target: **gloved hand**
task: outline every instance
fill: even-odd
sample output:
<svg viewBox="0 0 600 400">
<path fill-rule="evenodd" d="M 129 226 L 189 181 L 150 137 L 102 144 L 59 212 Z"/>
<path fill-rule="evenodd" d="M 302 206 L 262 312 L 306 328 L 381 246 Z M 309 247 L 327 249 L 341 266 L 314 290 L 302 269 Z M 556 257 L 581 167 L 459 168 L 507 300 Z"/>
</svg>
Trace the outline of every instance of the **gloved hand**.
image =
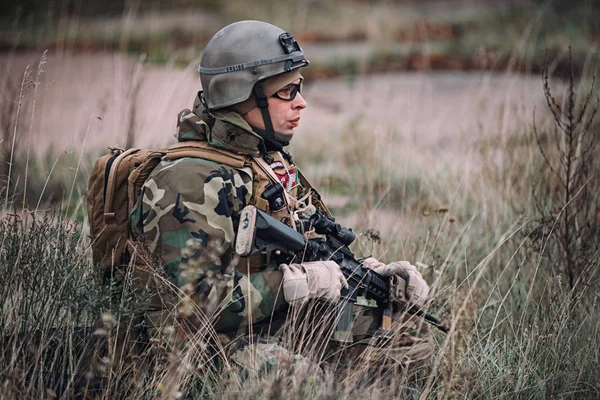
<svg viewBox="0 0 600 400">
<path fill-rule="evenodd" d="M 397 276 L 403 279 L 404 283 L 401 279 L 392 293 L 396 298 L 413 304 L 418 307 L 422 307 L 426 300 L 430 290 L 428 285 L 415 266 L 406 261 L 399 261 L 393 262 L 387 265 L 373 258 L 368 258 L 363 261 L 363 265 L 367 268 L 371 269 L 385 277 Z"/>
<path fill-rule="evenodd" d="M 342 287 L 348 288 L 348 285 L 338 265 L 333 261 L 318 261 L 314 262 L 308 262 L 301 264 L 283 264 L 279 267 L 283 272 L 283 291 L 285 300 L 290 304 L 317 298 L 332 302 L 336 302 L 340 299 Z"/>
</svg>

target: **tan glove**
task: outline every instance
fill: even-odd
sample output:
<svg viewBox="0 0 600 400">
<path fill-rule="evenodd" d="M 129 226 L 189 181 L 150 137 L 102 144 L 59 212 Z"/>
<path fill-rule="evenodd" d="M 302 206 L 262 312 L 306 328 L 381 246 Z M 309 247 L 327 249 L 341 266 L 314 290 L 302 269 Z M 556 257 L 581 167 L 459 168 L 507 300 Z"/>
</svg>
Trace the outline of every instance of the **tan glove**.
<svg viewBox="0 0 600 400">
<path fill-rule="evenodd" d="M 348 285 L 338 265 L 333 261 L 317 261 L 300 264 L 283 264 L 279 267 L 283 272 L 283 291 L 285 300 L 290 304 L 311 299 L 321 299 L 332 302 L 336 302 L 340 299 L 342 287 L 348 288 Z"/>
<path fill-rule="evenodd" d="M 400 300 L 406 301 L 418 307 L 423 307 L 429 293 L 429 286 L 415 266 L 406 261 L 399 261 L 393 262 L 387 265 L 373 258 L 368 258 L 363 261 L 364 266 L 371 269 L 385 277 L 397 276 L 402 278 L 396 287 L 396 297 Z"/>
</svg>

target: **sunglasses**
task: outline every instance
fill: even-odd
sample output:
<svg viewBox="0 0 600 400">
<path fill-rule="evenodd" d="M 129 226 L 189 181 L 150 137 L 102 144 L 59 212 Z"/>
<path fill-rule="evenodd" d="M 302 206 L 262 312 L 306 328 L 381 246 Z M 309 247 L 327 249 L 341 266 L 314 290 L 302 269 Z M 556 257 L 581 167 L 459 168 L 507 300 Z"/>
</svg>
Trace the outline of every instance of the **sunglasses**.
<svg viewBox="0 0 600 400">
<path fill-rule="evenodd" d="M 285 101 L 293 101 L 295 98 L 297 94 L 301 92 L 301 83 L 297 84 L 293 83 L 291 83 L 276 92 L 273 96 Z"/>
</svg>

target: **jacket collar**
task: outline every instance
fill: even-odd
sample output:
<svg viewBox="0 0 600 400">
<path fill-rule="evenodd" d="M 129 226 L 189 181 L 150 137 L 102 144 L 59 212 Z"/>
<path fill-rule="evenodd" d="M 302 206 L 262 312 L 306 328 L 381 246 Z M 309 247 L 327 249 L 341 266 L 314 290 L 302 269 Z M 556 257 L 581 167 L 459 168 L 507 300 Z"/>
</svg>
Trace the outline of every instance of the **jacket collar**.
<svg viewBox="0 0 600 400">
<path fill-rule="evenodd" d="M 228 110 L 209 111 L 205 109 L 201 102 L 197 99 L 192 110 L 186 109 L 182 110 L 178 115 L 177 129 L 175 135 L 178 141 L 182 142 L 191 140 L 196 141 L 206 141 L 215 147 L 222 148 L 237 154 L 242 154 L 252 156 L 258 156 L 266 151 L 264 140 L 256 133 L 252 129 L 248 123 L 238 113 Z"/>
</svg>

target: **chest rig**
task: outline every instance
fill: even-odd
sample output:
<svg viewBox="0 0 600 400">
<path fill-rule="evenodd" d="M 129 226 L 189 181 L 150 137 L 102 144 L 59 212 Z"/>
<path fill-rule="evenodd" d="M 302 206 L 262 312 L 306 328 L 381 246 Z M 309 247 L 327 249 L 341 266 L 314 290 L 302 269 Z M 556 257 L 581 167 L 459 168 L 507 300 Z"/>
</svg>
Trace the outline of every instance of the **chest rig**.
<svg viewBox="0 0 600 400">
<path fill-rule="evenodd" d="M 280 152 L 271 152 L 268 157 L 237 154 L 227 150 L 216 147 L 204 141 L 188 140 L 171 146 L 166 152 L 165 159 L 177 159 L 187 157 L 201 158 L 231 167 L 235 169 L 250 168 L 253 174 L 252 193 L 249 203 L 296 230 L 303 231 L 299 221 L 301 216 L 309 216 L 317 210 L 328 216 L 332 216 L 318 193 L 293 163 L 289 162 Z M 262 255 L 258 255 L 242 258 L 238 264 L 238 270 L 245 273 L 256 272 L 269 261 Z M 304 232 L 305 236 L 309 238 L 313 236 L 314 232 Z"/>
</svg>

